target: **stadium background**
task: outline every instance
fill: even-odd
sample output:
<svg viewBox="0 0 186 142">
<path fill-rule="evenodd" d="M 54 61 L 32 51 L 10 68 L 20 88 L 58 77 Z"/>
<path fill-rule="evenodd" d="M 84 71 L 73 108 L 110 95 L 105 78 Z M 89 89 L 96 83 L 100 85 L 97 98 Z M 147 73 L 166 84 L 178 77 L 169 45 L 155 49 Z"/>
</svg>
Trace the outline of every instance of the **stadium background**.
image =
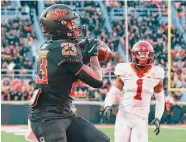
<svg viewBox="0 0 186 142">
<path fill-rule="evenodd" d="M 52 4 L 63 3 L 71 6 L 83 17 L 78 23 L 87 25 L 89 30 L 88 35 L 98 38 L 108 44 L 114 54 L 114 58 L 110 62 L 101 63 L 104 74 L 104 86 L 100 89 L 95 89 L 88 87 L 85 83 L 80 83 L 75 92 L 75 99 L 73 109 L 78 114 L 82 115 L 94 123 L 99 124 L 107 124 L 114 123 L 117 112 L 117 104 L 111 120 L 107 122 L 102 116 L 102 107 L 104 99 L 115 78 L 113 71 L 116 64 L 120 62 L 126 62 L 130 61 L 130 50 L 134 43 L 140 39 L 145 39 L 153 44 L 156 55 L 155 64 L 163 67 L 166 72 L 166 76 L 164 80 L 164 86 L 166 98 L 165 107 L 165 111 L 162 120 L 162 124 L 180 124 L 178 128 L 186 124 L 186 49 L 186 1 L 164 1 L 160 0 L 154 1 L 143 1 L 145 0 L 133 1 L 73 1 L 54 0 L 46 1 L 17 1 L 1 1 L 1 102 L 2 112 L 1 122 L 3 130 L 5 125 L 27 124 L 27 115 L 29 110 L 28 103 L 32 95 L 33 90 L 32 85 L 34 84 L 35 60 L 39 45 L 44 41 L 38 21 L 39 16 L 44 9 Z M 149 119 L 150 121 L 154 116 L 154 101 L 153 100 Z M 116 102 L 118 101 L 116 97 Z"/>
</svg>

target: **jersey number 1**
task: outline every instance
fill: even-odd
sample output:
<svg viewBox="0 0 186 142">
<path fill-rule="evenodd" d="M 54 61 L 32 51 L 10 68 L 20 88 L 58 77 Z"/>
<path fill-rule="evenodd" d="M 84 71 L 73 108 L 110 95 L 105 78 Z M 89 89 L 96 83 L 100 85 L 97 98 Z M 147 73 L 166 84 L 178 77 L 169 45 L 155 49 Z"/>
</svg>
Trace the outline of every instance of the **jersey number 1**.
<svg viewBox="0 0 186 142">
<path fill-rule="evenodd" d="M 138 79 L 136 83 L 137 83 L 137 92 L 135 97 L 133 98 L 137 100 L 142 100 L 142 95 L 141 97 L 142 92 L 142 88 L 143 80 L 142 79 Z"/>
</svg>

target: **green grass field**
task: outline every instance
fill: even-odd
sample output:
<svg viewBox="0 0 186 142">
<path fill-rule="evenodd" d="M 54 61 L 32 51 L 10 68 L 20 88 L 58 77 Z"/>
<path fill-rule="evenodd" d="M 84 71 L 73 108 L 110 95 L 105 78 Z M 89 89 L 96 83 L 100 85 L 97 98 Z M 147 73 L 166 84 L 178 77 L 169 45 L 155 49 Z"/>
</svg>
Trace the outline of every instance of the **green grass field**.
<svg viewBox="0 0 186 142">
<path fill-rule="evenodd" d="M 186 142 L 186 127 L 171 126 L 169 127 L 161 128 L 161 132 L 157 137 L 153 132 L 154 129 L 150 128 L 149 129 L 149 142 Z M 21 134 L 17 135 L 11 131 L 12 132 L 7 132 L 2 131 L 1 134 L 1 142 L 26 142 L 26 140 L 24 138 L 24 132 Z M 105 132 L 111 139 L 112 142 L 114 142 L 114 130 L 113 126 L 98 126 L 98 128 Z M 19 131 L 19 129 L 16 130 Z M 9 129 L 11 129 L 10 127 Z"/>
</svg>

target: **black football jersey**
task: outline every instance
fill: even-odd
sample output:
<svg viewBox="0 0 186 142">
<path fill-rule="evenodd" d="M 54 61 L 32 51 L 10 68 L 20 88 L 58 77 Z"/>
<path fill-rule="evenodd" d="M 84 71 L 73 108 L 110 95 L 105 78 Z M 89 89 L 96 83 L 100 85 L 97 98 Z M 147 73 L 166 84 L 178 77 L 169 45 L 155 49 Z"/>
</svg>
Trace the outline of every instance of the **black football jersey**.
<svg viewBox="0 0 186 142">
<path fill-rule="evenodd" d="M 80 49 L 78 45 L 72 41 L 66 40 L 53 40 L 51 41 L 47 41 L 41 45 L 40 50 L 38 54 L 37 61 L 37 68 L 36 77 L 35 88 L 42 88 L 40 94 L 33 94 L 34 96 L 32 98 L 34 102 L 34 107 L 31 108 L 30 119 L 40 118 L 41 117 L 54 118 L 65 117 L 73 114 L 70 109 L 70 107 L 72 100 L 71 96 L 74 91 L 76 85 L 78 81 L 78 79 L 75 74 L 78 72 L 83 65 L 82 57 Z"/>
</svg>

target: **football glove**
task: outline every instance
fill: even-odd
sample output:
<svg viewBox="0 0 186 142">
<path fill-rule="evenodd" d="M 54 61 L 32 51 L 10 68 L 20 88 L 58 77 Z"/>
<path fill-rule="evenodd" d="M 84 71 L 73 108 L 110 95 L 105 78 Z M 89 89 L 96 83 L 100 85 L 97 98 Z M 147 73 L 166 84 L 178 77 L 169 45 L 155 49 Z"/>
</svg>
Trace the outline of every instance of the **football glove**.
<svg viewBox="0 0 186 142">
<path fill-rule="evenodd" d="M 83 41 L 79 43 L 79 45 L 82 50 L 83 57 L 88 57 L 97 56 L 98 54 L 98 44 L 99 40 L 97 39 L 92 39 L 94 38 L 90 39 L 86 39 Z"/>
<path fill-rule="evenodd" d="M 150 126 L 153 125 L 157 126 L 156 127 L 154 131 L 157 136 L 160 132 L 160 120 L 157 118 L 156 118 L 153 120 L 152 121 L 150 124 Z"/>
<path fill-rule="evenodd" d="M 110 120 L 111 112 L 112 114 L 114 110 L 113 107 L 109 106 L 106 106 L 104 109 L 104 111 L 103 116 L 106 117 L 107 120 Z"/>
</svg>

